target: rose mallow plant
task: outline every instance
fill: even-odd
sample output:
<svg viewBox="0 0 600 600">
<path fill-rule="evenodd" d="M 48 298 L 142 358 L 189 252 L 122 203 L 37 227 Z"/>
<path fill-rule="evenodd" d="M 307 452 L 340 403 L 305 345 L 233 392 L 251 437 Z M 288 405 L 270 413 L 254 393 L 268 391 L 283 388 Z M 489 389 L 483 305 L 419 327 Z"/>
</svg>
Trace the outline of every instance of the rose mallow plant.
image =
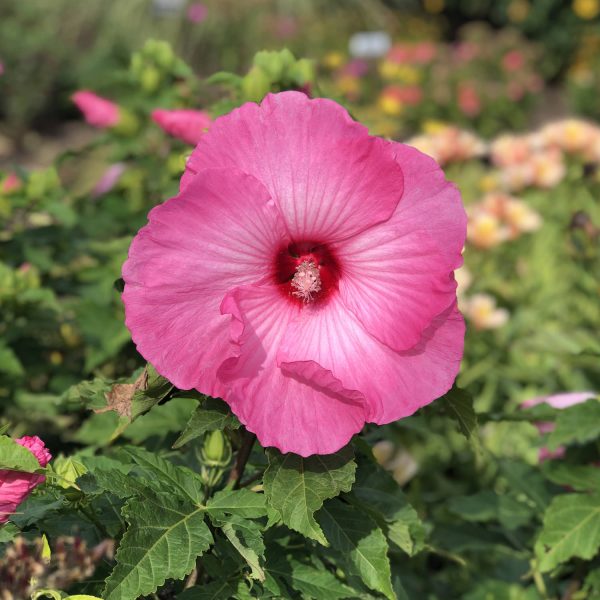
<svg viewBox="0 0 600 600">
<path fill-rule="evenodd" d="M 40 474 L 23 472 L 12 470 L 2 469 L 0 472 L 0 525 L 9 519 L 10 515 L 14 513 L 19 505 L 24 501 L 34 488 L 45 481 L 45 476 Z M 35 457 L 42 468 L 46 466 L 52 457 L 50 453 L 40 438 L 36 436 L 25 436 L 15 440 L 16 443 L 28 449 Z"/>
<path fill-rule="evenodd" d="M 192 153 L 177 196 L 151 210 L 148 223 L 134 238 L 123 270 L 126 323 L 141 354 L 178 387 L 222 398 L 263 445 L 303 455 L 334 453 L 368 422 L 383 424 L 408 416 L 447 392 L 456 377 L 463 351 L 464 323 L 456 305 L 456 285 L 452 271 L 462 264 L 461 252 L 465 240 L 466 220 L 459 193 L 432 159 L 408 146 L 373 137 L 339 105 L 327 99 L 311 99 L 296 91 L 268 95 L 260 105 L 248 103 L 215 121 Z"/>
</svg>

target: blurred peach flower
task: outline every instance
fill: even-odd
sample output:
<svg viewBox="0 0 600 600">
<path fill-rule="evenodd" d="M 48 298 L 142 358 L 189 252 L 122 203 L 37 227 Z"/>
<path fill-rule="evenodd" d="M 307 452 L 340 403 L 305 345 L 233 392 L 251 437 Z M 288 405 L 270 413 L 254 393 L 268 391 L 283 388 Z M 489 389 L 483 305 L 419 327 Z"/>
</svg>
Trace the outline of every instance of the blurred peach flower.
<svg viewBox="0 0 600 600">
<path fill-rule="evenodd" d="M 500 219 L 492 213 L 478 206 L 474 207 L 472 206 L 467 208 L 468 219 L 467 237 L 468 241 L 475 246 L 482 249 L 488 249 L 498 245 L 509 238 L 509 231 L 507 227 L 503 225 Z"/>
<path fill-rule="evenodd" d="M 549 149 L 544 152 L 538 153 L 533 156 L 531 160 L 531 164 L 533 169 L 533 183 L 537 186 L 546 189 L 551 189 L 560 183 L 566 175 L 566 166 L 565 166 L 562 153 L 556 149 Z"/>
<path fill-rule="evenodd" d="M 462 130 L 455 126 L 437 122 L 430 122 L 425 125 L 426 133 L 414 137 L 408 140 L 408 144 L 431 156 L 441 165 L 453 162 L 460 162 L 484 155 L 486 151 L 486 144 L 478 137 L 468 131 Z"/>
<path fill-rule="evenodd" d="M 472 322 L 476 329 L 481 330 L 496 329 L 501 327 L 507 323 L 509 319 L 509 314 L 508 310 L 497 307 L 496 300 L 493 296 L 483 293 L 479 293 L 472 296 L 461 303 L 461 310 L 468 321 Z"/>
<path fill-rule="evenodd" d="M 399 485 L 403 485 L 409 481 L 418 471 L 418 464 L 412 455 L 406 450 L 400 447 L 396 447 L 394 443 L 388 440 L 383 440 L 378 442 L 373 446 L 372 451 L 376 461 L 386 470 L 390 472 Z"/>
</svg>

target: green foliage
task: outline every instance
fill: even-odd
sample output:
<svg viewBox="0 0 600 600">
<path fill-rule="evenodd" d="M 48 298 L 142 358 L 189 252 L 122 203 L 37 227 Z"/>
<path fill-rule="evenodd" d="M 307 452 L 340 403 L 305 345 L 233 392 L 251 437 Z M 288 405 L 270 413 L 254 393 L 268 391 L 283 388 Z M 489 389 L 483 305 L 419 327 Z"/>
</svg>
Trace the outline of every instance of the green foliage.
<svg viewBox="0 0 600 600">
<path fill-rule="evenodd" d="M 334 454 L 304 458 L 293 454 L 282 454 L 275 450 L 269 450 L 269 464 L 264 476 L 265 492 L 269 506 L 278 514 L 284 524 L 307 537 L 326 545 L 327 540 L 314 517 L 315 512 L 319 510 L 325 500 L 351 489 L 356 468 L 351 447 L 348 446 Z"/>
<path fill-rule="evenodd" d="M 116 556 L 117 566 L 107 580 L 103 596 L 107 600 L 133 599 L 153 592 L 169 578 L 182 578 L 192 570 L 195 559 L 209 548 L 212 542 L 212 536 L 204 520 L 204 512 L 202 508 L 171 494 L 147 493 L 142 497 L 129 500 L 124 506 L 123 515 L 128 521 L 129 526 L 121 542 Z"/>
<path fill-rule="evenodd" d="M 387 598 L 394 599 L 395 595 L 392 588 L 390 563 L 387 555 L 388 545 L 385 537 L 382 531 L 371 518 L 355 508 L 337 500 L 333 500 L 327 504 L 320 513 L 320 523 L 327 539 L 334 549 L 338 551 L 341 564 L 345 565 L 349 573 L 360 577 L 368 588 L 382 593 Z"/>
<path fill-rule="evenodd" d="M 205 434 L 206 432 L 228 428 L 237 429 L 240 425 L 238 420 L 231 412 L 228 406 L 222 400 L 206 397 L 200 399 L 200 404 L 193 414 L 182 433 L 176 441 L 173 447 L 178 448 L 186 444 L 192 440 Z"/>
<path fill-rule="evenodd" d="M 549 571 L 573 557 L 579 557 L 585 559 L 591 559 L 596 555 L 600 546 L 600 494 L 566 494 L 555 497 L 545 513 L 543 528 L 536 542 L 536 553 L 539 558 L 539 569 L 543 572 Z"/>
<path fill-rule="evenodd" d="M 596 399 L 590 399 L 584 403 L 569 407 L 563 410 L 556 419 L 556 427 L 549 437 L 548 445 L 551 450 L 555 450 L 562 445 L 576 442 L 581 443 L 587 442 L 595 439 L 600 436 L 600 401 Z"/>
<path fill-rule="evenodd" d="M 477 426 L 477 418 L 473 406 L 473 400 L 469 393 L 457 387 L 453 387 L 441 400 L 445 403 L 446 408 L 450 415 L 455 419 L 462 434 L 469 439 Z"/>
</svg>

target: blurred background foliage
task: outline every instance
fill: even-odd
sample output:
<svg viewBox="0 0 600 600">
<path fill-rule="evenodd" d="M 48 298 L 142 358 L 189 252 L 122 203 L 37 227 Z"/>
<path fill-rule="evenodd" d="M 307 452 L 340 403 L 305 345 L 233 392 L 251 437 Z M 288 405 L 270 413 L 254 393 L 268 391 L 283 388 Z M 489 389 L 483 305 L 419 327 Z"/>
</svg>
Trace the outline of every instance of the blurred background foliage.
<svg viewBox="0 0 600 600">
<path fill-rule="evenodd" d="M 463 84 L 462 96 L 499 96 L 504 88 L 477 89 L 477 95 L 465 84 L 482 76 L 493 84 L 497 78 L 501 47 L 522 50 L 530 73 L 522 84 L 534 90 L 513 90 L 505 106 L 481 118 L 486 133 L 494 133 L 502 125 L 523 127 L 532 101 L 529 91 L 539 91 L 541 80 L 554 84 L 568 78 L 573 108 L 592 117 L 597 113 L 596 92 L 598 86 L 597 51 L 600 27 L 596 0 L 546 0 L 540 3 L 527 0 L 271 0 L 208 0 L 194 13 L 194 4 L 181 0 L 87 0 L 85 10 L 75 9 L 72 0 L 28 0 L 4 0 L 0 7 L 0 55 L 4 71 L 0 81 L 0 113 L 2 140 L 0 156 L 37 145 L 35 131 L 48 131 L 76 115 L 68 96 L 77 87 L 92 87 L 101 94 L 117 94 L 125 84 L 122 69 L 128 65 L 130 55 L 149 38 L 166 39 L 200 77 L 219 71 L 245 72 L 255 51 L 286 46 L 296 55 L 321 60 L 334 65 L 331 53 L 347 54 L 348 39 L 354 32 L 384 30 L 396 43 L 409 41 L 448 42 L 456 49 L 458 41 L 471 41 L 480 47 L 478 55 L 457 74 Z M 405 72 L 398 83 L 415 83 L 415 78 L 445 79 L 454 65 L 448 62 L 448 52 L 442 51 L 428 73 Z M 425 117 L 464 118 L 459 111 L 439 111 L 429 106 L 409 118 L 412 127 Z M 481 21 L 496 30 L 503 30 L 504 41 L 496 44 L 492 34 L 484 30 L 466 35 L 463 25 Z M 442 97 L 449 92 L 438 81 L 438 89 L 424 93 L 434 104 L 450 103 Z M 345 70 L 340 92 L 356 96 L 350 68 Z M 518 105 L 517 117 L 512 118 L 508 107 Z M 157 75 L 148 70 L 144 75 L 149 81 Z"/>
</svg>

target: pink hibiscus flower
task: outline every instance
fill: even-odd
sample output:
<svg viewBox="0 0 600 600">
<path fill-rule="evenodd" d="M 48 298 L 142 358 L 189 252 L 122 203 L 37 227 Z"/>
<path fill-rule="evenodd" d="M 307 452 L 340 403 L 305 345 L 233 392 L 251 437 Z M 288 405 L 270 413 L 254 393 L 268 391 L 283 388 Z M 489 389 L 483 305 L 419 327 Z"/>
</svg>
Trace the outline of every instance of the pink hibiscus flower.
<svg viewBox="0 0 600 600">
<path fill-rule="evenodd" d="M 117 125 L 120 119 L 120 111 L 119 106 L 115 103 L 99 96 L 90 91 L 85 90 L 81 90 L 73 94 L 72 100 L 83 114 L 87 123 L 95 127 L 104 129 Z"/>
<path fill-rule="evenodd" d="M 177 386 L 224 399 L 249 430 L 255 432 L 263 445 L 303 455 L 335 453 L 367 422 L 387 423 L 409 415 L 445 393 L 455 380 L 463 350 L 464 322 L 457 308 L 453 270 L 462 264 L 461 251 L 465 240 L 466 218 L 457 189 L 445 179 L 436 162 L 411 147 L 369 136 L 366 127 L 353 121 L 342 107 L 327 99 L 310 99 L 297 91 L 268 95 L 259 106 L 250 102 L 215 121 L 190 158 L 178 196 L 151 210 L 148 224 L 136 235 L 123 268 L 126 323 L 141 354 Z"/>
<path fill-rule="evenodd" d="M 11 514 L 13 514 L 18 506 L 31 492 L 36 486 L 44 482 L 45 477 L 42 475 L 9 470 L 0 470 L 0 523 L 6 522 Z M 15 440 L 19 444 L 32 452 L 37 459 L 41 467 L 45 467 L 52 458 L 51 454 L 46 448 L 42 440 L 36 436 L 26 436 Z"/>
<path fill-rule="evenodd" d="M 166 133 L 183 141 L 191 145 L 196 145 L 211 123 L 211 119 L 207 112 L 202 111 L 185 109 L 174 110 L 159 109 L 152 111 L 152 118 Z"/>
</svg>

